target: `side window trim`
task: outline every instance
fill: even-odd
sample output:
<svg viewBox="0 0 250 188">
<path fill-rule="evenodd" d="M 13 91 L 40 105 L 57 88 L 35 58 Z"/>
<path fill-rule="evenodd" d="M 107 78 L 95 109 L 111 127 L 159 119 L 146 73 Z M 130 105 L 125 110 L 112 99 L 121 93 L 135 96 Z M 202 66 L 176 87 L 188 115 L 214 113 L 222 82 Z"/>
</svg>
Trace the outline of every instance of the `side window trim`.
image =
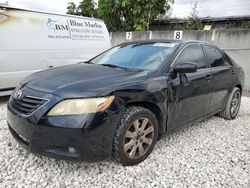
<svg viewBox="0 0 250 188">
<path fill-rule="evenodd" d="M 230 59 L 231 58 L 228 58 L 226 54 L 224 53 L 226 52 L 221 51 L 222 54 L 225 61 L 227 65 L 225 66 L 229 66 L 232 67 L 233 65 Z"/>
<path fill-rule="evenodd" d="M 204 46 L 206 46 L 206 44 L 202 44 L 204 43 L 200 44 L 203 52 L 206 64 L 207 67 L 205 68 L 211 68 L 211 67 L 208 61 L 207 54 L 205 50 Z"/>
<path fill-rule="evenodd" d="M 208 61 L 207 53 L 205 49 L 205 46 L 207 46 L 207 44 L 202 44 L 201 47 L 203 51 L 205 58 L 206 63 L 208 68 L 212 68 Z"/>
</svg>

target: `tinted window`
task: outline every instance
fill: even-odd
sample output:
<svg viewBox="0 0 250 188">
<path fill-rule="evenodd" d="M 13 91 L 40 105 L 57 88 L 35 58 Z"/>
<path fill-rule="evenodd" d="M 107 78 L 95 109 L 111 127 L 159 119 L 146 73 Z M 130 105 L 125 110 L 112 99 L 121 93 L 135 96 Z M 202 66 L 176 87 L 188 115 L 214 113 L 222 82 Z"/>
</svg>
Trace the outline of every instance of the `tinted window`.
<svg viewBox="0 0 250 188">
<path fill-rule="evenodd" d="M 226 64 L 222 55 L 220 51 L 215 48 L 208 46 L 204 46 L 207 56 L 207 59 L 209 63 L 211 66 L 212 67 L 217 67 L 226 65 Z"/>
<path fill-rule="evenodd" d="M 147 70 L 154 70 L 156 69 L 163 63 L 176 47 L 178 45 L 175 43 L 146 43 L 144 44 L 136 43 L 134 44 L 125 44 L 118 46 L 115 47 L 102 54 L 91 60 L 92 63 L 102 65 L 109 64 L 130 69 Z"/>
<path fill-rule="evenodd" d="M 177 63 L 183 63 L 192 62 L 197 64 L 198 69 L 205 68 L 207 67 L 203 51 L 200 45 L 198 44 L 193 44 L 189 45 L 185 48 L 184 49 L 179 56 L 177 60 Z"/>
</svg>

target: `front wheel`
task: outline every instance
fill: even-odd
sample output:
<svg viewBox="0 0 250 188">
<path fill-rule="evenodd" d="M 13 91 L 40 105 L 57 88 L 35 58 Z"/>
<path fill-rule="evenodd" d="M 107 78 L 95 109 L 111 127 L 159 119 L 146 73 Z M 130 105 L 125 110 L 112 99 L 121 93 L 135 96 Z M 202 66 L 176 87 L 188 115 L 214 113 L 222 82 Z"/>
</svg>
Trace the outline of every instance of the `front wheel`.
<svg viewBox="0 0 250 188">
<path fill-rule="evenodd" d="M 135 165 L 141 162 L 146 159 L 153 149 L 155 145 L 158 135 L 158 122 L 154 114 L 149 110 L 145 108 L 137 106 L 128 107 L 122 117 L 114 138 L 114 150 L 113 154 L 116 159 L 125 166 Z"/>
<path fill-rule="evenodd" d="M 226 106 L 224 110 L 220 113 L 219 112 L 219 116 L 224 118 L 228 120 L 230 120 L 235 119 L 239 111 L 240 106 L 241 102 L 241 90 L 238 88 L 236 86 L 230 95 Z"/>
</svg>

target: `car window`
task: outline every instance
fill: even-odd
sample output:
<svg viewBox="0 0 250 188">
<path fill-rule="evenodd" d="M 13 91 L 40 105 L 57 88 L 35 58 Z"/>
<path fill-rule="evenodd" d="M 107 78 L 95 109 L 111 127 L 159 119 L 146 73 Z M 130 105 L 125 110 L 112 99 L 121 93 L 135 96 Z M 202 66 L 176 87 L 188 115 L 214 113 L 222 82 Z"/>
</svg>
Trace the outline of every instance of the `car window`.
<svg viewBox="0 0 250 188">
<path fill-rule="evenodd" d="M 225 60 L 226 65 L 233 65 L 230 58 L 227 54 L 224 54 L 223 56 L 224 58 L 224 62 Z"/>
<path fill-rule="evenodd" d="M 132 44 L 125 44 L 118 46 L 117 46 L 98 56 L 91 60 L 92 63 L 102 65 L 109 64 L 130 69 L 145 70 L 156 70 L 160 65 L 164 63 L 166 59 L 170 56 L 178 44 L 174 43 L 147 43 L 143 44 L 137 43 L 139 44 L 136 43 Z"/>
<path fill-rule="evenodd" d="M 205 51 L 207 56 L 208 63 L 209 63 L 211 67 L 215 67 L 224 66 L 228 64 L 226 63 L 222 54 L 218 49 L 208 46 L 204 46 Z"/>
<path fill-rule="evenodd" d="M 191 44 L 184 48 L 184 49 L 178 57 L 176 61 L 178 63 L 185 63 L 189 62 L 196 63 L 198 69 L 206 68 L 207 66 L 204 55 L 203 51 L 200 45 L 198 44 Z"/>
</svg>

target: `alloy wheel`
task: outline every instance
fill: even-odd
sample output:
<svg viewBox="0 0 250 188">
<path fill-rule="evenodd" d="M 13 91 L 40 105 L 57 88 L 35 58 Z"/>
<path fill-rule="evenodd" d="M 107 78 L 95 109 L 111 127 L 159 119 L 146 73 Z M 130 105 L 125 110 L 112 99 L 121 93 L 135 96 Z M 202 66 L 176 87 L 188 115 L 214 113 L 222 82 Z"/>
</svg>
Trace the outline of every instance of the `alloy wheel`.
<svg viewBox="0 0 250 188">
<path fill-rule="evenodd" d="M 125 134 L 123 145 L 124 152 L 127 156 L 128 158 L 133 159 L 137 159 L 143 156 L 149 149 L 153 141 L 154 137 L 154 127 L 152 123 L 148 118 L 144 117 L 143 117 L 136 120 L 130 125 Z"/>
<path fill-rule="evenodd" d="M 231 102 L 231 107 L 230 111 L 232 116 L 235 117 L 237 114 L 239 110 L 240 105 L 241 95 L 239 91 L 236 91 L 233 96 Z"/>
</svg>

